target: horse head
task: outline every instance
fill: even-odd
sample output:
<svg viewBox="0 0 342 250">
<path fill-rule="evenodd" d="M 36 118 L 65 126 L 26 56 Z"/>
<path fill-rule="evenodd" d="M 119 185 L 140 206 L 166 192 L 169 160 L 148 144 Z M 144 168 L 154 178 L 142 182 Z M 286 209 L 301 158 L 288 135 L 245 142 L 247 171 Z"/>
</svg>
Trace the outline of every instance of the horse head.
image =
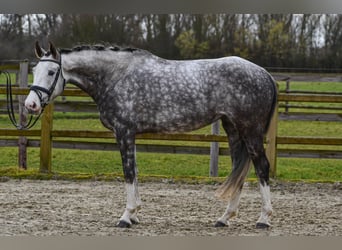
<svg viewBox="0 0 342 250">
<path fill-rule="evenodd" d="M 49 47 L 48 52 L 41 48 L 38 42 L 35 42 L 35 54 L 39 60 L 38 64 L 34 67 L 33 72 L 33 83 L 30 88 L 30 92 L 25 101 L 25 106 L 29 113 L 37 114 L 41 113 L 45 106 L 51 101 L 61 94 L 64 90 L 65 80 L 62 73 L 61 58 L 59 53 L 53 44 L 49 41 Z"/>
</svg>

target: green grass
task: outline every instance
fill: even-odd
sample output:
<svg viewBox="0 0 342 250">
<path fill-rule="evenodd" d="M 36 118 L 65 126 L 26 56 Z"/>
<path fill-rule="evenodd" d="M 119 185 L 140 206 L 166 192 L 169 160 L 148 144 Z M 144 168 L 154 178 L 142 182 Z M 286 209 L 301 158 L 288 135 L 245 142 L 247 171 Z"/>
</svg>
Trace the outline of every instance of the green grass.
<svg viewBox="0 0 342 250">
<path fill-rule="evenodd" d="M 326 92 L 337 92 L 341 93 L 342 91 L 342 82 L 290 82 L 290 91 L 293 90 L 309 91 Z M 284 91 L 286 88 L 286 83 L 284 82 L 278 82 L 279 90 L 280 91 Z"/>
<path fill-rule="evenodd" d="M 52 169 L 55 174 L 75 173 L 71 176 L 92 176 L 111 175 L 118 176 L 122 175 L 121 158 L 119 152 L 80 150 L 74 150 L 52 149 Z M 137 152 L 137 163 L 140 176 L 165 176 L 170 178 L 187 177 L 207 177 L 209 173 L 209 156 L 195 155 L 145 153 Z M 287 158 L 278 158 L 277 165 L 277 178 L 282 180 L 333 181 L 342 181 L 342 161 L 334 159 L 309 159 Z M 288 136 L 341 137 L 342 133 L 341 122 L 279 121 L 278 128 L 278 136 Z M 98 118 L 97 114 L 54 113 L 53 129 L 96 130 L 105 130 Z M 22 172 L 17 171 L 18 148 L 13 147 L 0 147 L 0 175 L 24 176 Z M 290 89 L 342 92 L 342 83 L 297 83 L 293 82 Z M 28 160 L 29 174 L 36 175 L 39 168 L 39 148 L 28 148 Z M 225 177 L 231 169 L 230 157 L 226 156 L 219 156 L 219 177 Z M 209 146 L 209 143 L 195 142 L 144 141 L 139 139 L 137 143 L 153 143 L 179 145 L 201 145 Z M 300 146 L 301 148 L 342 150 L 342 146 Z M 8 128 L 12 127 L 6 115 L 0 115 L 0 128 Z M 194 132 L 195 133 L 210 133 L 210 126 Z M 97 141 L 115 142 L 114 139 L 91 139 Z M 253 169 L 249 173 L 249 178 L 256 178 Z M 288 145 L 281 148 L 293 148 L 298 146 Z M 280 83 L 280 89 L 284 89 L 285 83 Z M 222 147 L 227 147 L 227 143 L 220 143 Z M 324 111 L 337 113 L 339 111 Z M 35 128 L 40 128 L 39 122 Z M 340 107 L 340 104 L 333 104 Z M 223 129 L 220 134 L 224 134 Z M 87 99 L 83 97 L 78 99 Z"/>
<path fill-rule="evenodd" d="M 326 182 L 342 182 L 342 164 L 341 160 L 335 159 L 306 159 L 284 158 L 278 158 L 277 179 L 294 180 L 312 180 Z"/>
<path fill-rule="evenodd" d="M 100 176 L 104 174 L 114 174 L 119 176 L 122 174 L 121 159 L 118 152 L 102 151 L 76 150 L 71 150 L 53 149 L 52 169 L 54 173 L 71 173 L 88 174 L 91 176 Z M 209 173 L 209 156 L 195 155 L 156 154 L 150 153 L 137 153 L 137 162 L 139 171 L 139 175 L 146 176 L 153 175 L 162 176 L 166 176 L 170 178 L 189 177 L 207 177 Z M 330 182 L 342 181 L 342 165 L 341 160 L 331 159 L 307 159 L 285 158 L 278 158 L 277 179 L 286 180 L 300 180 Z M 17 160 L 17 150 L 13 148 L 1 148 L 1 155 L 6 157 L 1 157 L 0 162 L 0 170 L 16 168 Z M 29 148 L 28 153 L 28 165 L 30 170 L 38 170 L 39 166 L 39 149 L 33 148 Z M 227 156 L 220 156 L 219 163 L 219 176 L 223 177 L 227 176 L 231 169 L 230 158 Z M 252 168 L 248 177 L 255 178 L 254 169 Z"/>
</svg>

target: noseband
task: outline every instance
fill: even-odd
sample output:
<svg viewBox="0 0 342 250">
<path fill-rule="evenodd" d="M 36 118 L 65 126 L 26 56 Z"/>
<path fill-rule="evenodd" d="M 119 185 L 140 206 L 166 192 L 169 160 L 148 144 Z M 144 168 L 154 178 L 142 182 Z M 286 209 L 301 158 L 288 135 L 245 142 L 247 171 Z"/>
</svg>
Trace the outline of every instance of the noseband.
<svg viewBox="0 0 342 250">
<path fill-rule="evenodd" d="M 42 59 L 38 62 L 51 62 L 55 63 L 59 65 L 59 67 L 55 75 L 54 81 L 49 89 L 40 86 L 32 85 L 31 84 L 30 90 L 34 91 L 37 95 L 40 101 L 41 107 L 44 108 L 49 102 L 52 94 L 55 89 L 57 83 L 60 75 L 62 77 L 64 81 L 63 84 L 63 91 L 66 83 L 66 82 L 62 74 L 61 67 L 61 61 L 59 61 L 51 59 Z M 42 92 L 46 94 L 47 95 L 47 99 L 45 102 L 44 100 Z"/>
</svg>

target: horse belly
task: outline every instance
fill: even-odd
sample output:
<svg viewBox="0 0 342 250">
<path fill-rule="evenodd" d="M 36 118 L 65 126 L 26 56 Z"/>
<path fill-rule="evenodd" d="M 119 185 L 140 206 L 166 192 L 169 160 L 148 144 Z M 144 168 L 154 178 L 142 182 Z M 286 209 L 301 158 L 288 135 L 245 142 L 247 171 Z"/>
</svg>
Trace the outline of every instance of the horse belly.
<svg viewBox="0 0 342 250">
<path fill-rule="evenodd" d="M 161 123 L 158 125 L 160 132 L 165 132 L 169 133 L 178 132 L 189 132 L 206 126 L 212 123 L 215 120 L 211 117 L 213 116 L 203 117 L 194 116 L 190 116 L 188 117 L 178 118 L 178 117 L 174 119 L 169 119 L 169 121 L 165 123 Z"/>
<path fill-rule="evenodd" d="M 207 104 L 203 103 L 197 102 L 187 103 L 187 105 L 181 105 L 181 103 L 174 103 L 174 105 L 160 105 L 155 109 L 151 108 L 145 113 L 141 112 L 140 115 L 141 118 L 138 124 L 138 130 L 145 132 L 163 132 L 167 133 L 178 132 L 186 132 L 198 129 L 203 127 L 213 122 L 216 117 L 214 113 L 209 111 Z"/>
</svg>

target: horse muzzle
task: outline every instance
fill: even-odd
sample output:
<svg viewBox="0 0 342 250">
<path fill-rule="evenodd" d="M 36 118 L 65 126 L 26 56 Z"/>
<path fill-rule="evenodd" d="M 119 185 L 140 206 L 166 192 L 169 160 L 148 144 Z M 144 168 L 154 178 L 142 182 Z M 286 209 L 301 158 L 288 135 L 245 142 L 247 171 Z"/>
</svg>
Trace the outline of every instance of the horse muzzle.
<svg viewBox="0 0 342 250">
<path fill-rule="evenodd" d="M 25 103 L 25 107 L 29 114 L 40 114 L 42 110 L 42 108 L 39 100 L 35 98 L 33 98 L 31 92 L 27 98 L 26 97 Z"/>
</svg>

